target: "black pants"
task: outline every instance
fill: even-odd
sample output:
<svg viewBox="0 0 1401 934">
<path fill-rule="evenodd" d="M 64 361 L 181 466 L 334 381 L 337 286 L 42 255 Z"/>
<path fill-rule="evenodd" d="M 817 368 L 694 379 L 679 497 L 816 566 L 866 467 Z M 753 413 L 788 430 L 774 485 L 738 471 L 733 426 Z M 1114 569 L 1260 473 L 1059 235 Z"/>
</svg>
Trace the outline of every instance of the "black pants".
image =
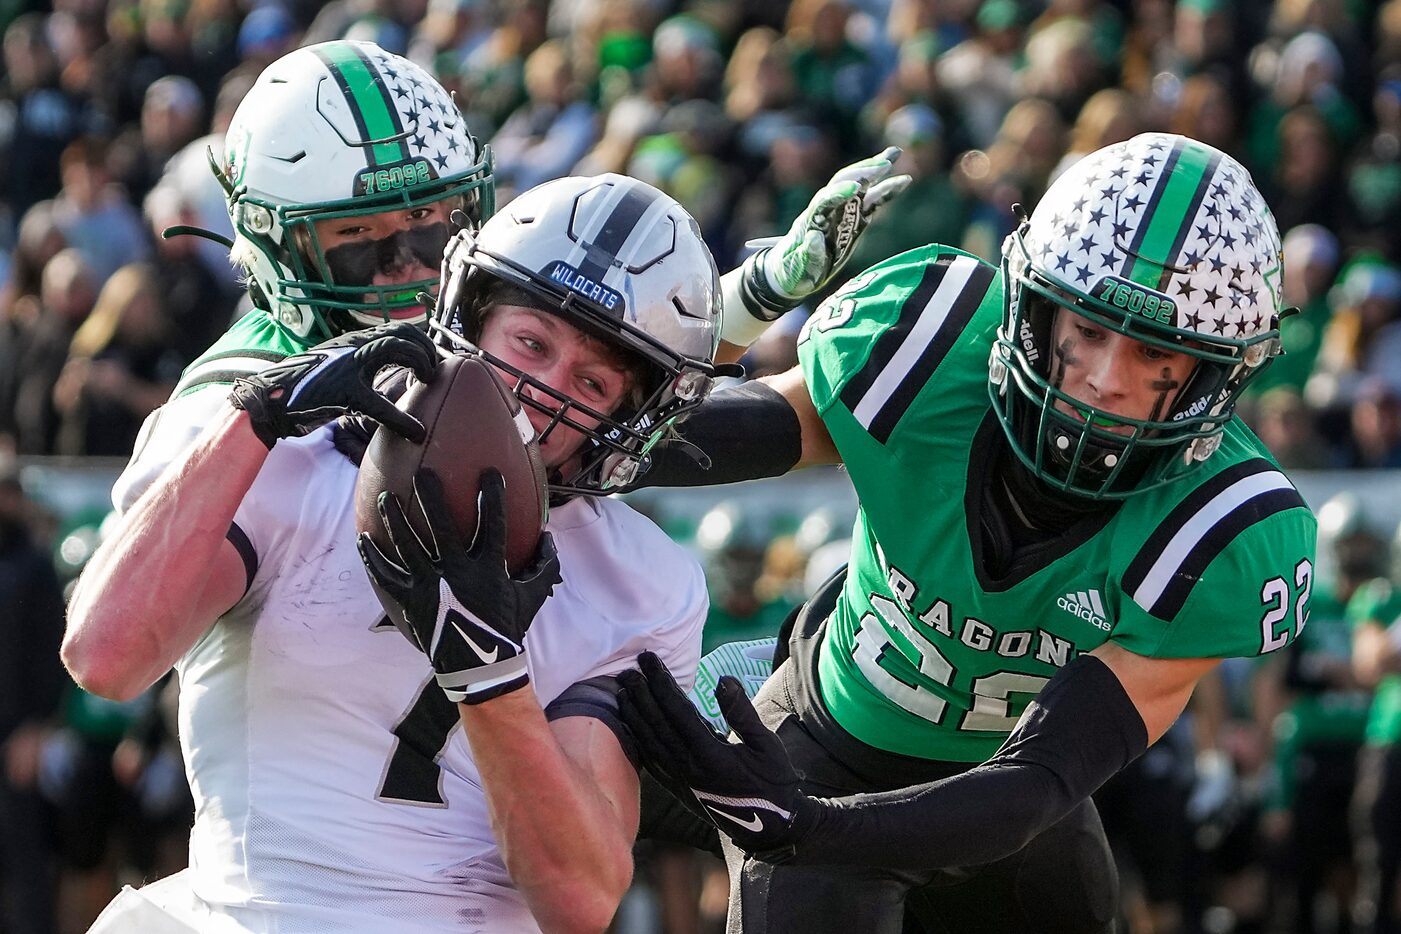
<svg viewBox="0 0 1401 934">
<path fill-rule="evenodd" d="M 1094 803 L 1086 801 L 1018 852 L 988 865 L 947 870 L 907 871 L 861 867 L 777 866 L 752 859 L 724 840 L 731 887 L 728 934 L 793 932 L 797 934 L 898 934 L 903 930 L 920 930 L 934 934 L 1099 934 L 1112 931 L 1118 896 L 1118 877 Z M 808 794 L 831 796 L 891 789 L 956 774 L 970 765 L 910 759 L 866 747 L 839 729 L 821 706 L 810 672 L 815 672 L 822 623 L 830 612 L 840 578 L 818 592 L 795 621 L 789 646 L 792 655 L 758 693 L 755 705 L 762 719 L 782 740 Z M 997 802 L 988 802 L 989 820 L 996 820 Z"/>
<path fill-rule="evenodd" d="M 1358 831 L 1358 854 L 1361 867 L 1363 898 L 1375 910 L 1375 917 L 1363 929 L 1374 934 L 1398 934 L 1401 930 L 1401 898 L 1398 894 L 1398 884 L 1401 880 L 1401 742 L 1388 745 L 1364 748 L 1358 762 L 1358 783 L 1354 800 L 1354 825 Z"/>
</svg>

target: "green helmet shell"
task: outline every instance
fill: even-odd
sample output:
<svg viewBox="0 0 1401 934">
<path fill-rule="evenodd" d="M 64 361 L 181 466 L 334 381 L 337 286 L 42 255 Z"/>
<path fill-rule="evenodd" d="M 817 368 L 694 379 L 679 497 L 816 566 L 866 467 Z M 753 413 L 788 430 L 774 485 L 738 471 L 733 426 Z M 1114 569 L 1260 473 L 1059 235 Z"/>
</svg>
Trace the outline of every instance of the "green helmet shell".
<svg viewBox="0 0 1401 934">
<path fill-rule="evenodd" d="M 293 51 L 267 66 L 239 106 L 226 135 L 224 157 L 219 168 L 237 241 L 236 250 L 269 312 L 301 337 L 319 338 L 386 320 L 392 311 L 420 305 L 416 294 L 437 288 L 438 278 L 386 287 L 336 284 L 316 234 L 315 221 L 408 209 L 456 197 L 473 227 L 491 215 L 495 204 L 490 152 L 477 144 L 449 93 L 418 65 L 368 42 L 337 40 Z"/>
<path fill-rule="evenodd" d="M 1004 243 L 1005 311 L 989 363 L 992 401 L 1016 456 L 1050 487 L 1092 498 L 1120 498 L 1170 481 L 1214 453 L 1241 391 L 1277 353 L 1281 286 L 1281 242 L 1274 219 L 1245 169 L 1235 159 L 1205 144 L 1177 135 L 1152 133 L 1103 148 L 1077 162 L 1055 181 L 1034 212 Z M 1051 328 L 1060 309 L 1068 309 L 1116 332 L 1196 359 L 1194 371 L 1158 420 L 1133 419 L 1097 408 L 1062 391 L 1052 373 Z"/>
</svg>

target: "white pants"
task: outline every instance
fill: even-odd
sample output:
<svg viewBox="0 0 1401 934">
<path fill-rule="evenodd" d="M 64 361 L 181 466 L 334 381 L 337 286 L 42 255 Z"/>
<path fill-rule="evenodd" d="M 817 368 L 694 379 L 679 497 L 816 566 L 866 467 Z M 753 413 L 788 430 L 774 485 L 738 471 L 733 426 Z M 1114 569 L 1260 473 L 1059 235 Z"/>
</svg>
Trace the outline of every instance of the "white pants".
<svg viewBox="0 0 1401 934">
<path fill-rule="evenodd" d="M 199 899 L 192 890 L 192 877 L 188 869 L 137 889 L 126 885 L 95 921 L 87 934 L 261 934 L 269 929 L 263 924 L 259 924 L 254 920 L 259 913 L 253 913 L 243 922 Z"/>
</svg>

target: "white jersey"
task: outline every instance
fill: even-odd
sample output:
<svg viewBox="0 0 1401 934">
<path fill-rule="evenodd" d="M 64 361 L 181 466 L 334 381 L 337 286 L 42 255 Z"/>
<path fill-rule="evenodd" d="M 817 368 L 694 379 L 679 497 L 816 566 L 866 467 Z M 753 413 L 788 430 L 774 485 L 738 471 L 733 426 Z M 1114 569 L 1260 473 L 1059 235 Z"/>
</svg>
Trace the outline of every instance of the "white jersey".
<svg viewBox="0 0 1401 934">
<path fill-rule="evenodd" d="M 508 932 L 537 930 L 522 898 L 512 887 L 491 830 L 483 791 L 454 707 L 438 688 L 427 660 L 385 619 L 354 547 L 353 491 L 358 468 L 332 448 L 330 428 L 276 446 L 235 517 L 252 575 L 249 591 L 181 660 L 180 736 L 197 808 L 190 849 L 194 893 L 250 929 L 280 932 Z M 655 650 L 688 685 L 697 665 L 708 601 L 700 566 L 651 522 L 617 500 L 577 499 L 552 511 L 548 525 L 558 547 L 563 579 L 527 634 L 532 687 L 545 707 L 574 683 L 630 668 L 641 650 Z"/>
<path fill-rule="evenodd" d="M 205 426 L 213 422 L 227 402 L 228 385 L 211 387 L 191 394 L 172 398 L 147 416 L 137 437 L 132 456 L 113 486 L 112 501 L 117 513 L 125 513 L 146 489 L 152 485 L 168 465 L 184 456 L 192 447 Z"/>
</svg>

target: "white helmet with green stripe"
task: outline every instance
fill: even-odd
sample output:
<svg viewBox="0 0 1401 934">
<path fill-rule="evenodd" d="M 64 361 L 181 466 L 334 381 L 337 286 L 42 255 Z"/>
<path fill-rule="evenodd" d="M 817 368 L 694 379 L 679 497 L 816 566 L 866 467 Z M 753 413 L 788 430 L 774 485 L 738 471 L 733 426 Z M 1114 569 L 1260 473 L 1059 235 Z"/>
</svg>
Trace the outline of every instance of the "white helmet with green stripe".
<svg viewBox="0 0 1401 934">
<path fill-rule="evenodd" d="M 1076 163 L 1057 179 L 1033 213 L 1005 242 L 1003 256 L 1007 304 L 989 365 L 992 401 L 1016 455 L 1035 475 L 1053 487 L 1093 498 L 1118 498 L 1170 481 L 1214 453 L 1242 388 L 1279 353 L 1281 243 L 1275 221 L 1246 170 L 1236 160 L 1210 146 L 1178 135 L 1151 133 L 1101 149 Z M 1165 410 L 1151 420 L 1128 418 L 1097 408 L 1062 391 L 1052 369 L 1051 331 L 1058 309 L 1068 309 L 1125 335 L 1196 358 L 1194 370 Z"/>
<path fill-rule="evenodd" d="M 449 93 L 421 67 L 366 41 L 332 41 L 293 51 L 267 66 L 238 107 L 226 136 L 224 158 L 218 169 L 236 234 L 234 256 L 249 272 L 254 300 L 301 337 L 316 339 L 401 316 L 420 306 L 417 293 L 437 291 L 438 275 L 389 285 L 371 284 L 373 269 L 393 262 L 395 253 L 436 271 L 451 229 L 446 208 L 464 210 L 468 225 L 478 226 L 494 209 L 490 152 L 477 144 Z M 410 224 L 407 233 L 358 247 L 363 255 L 328 257 L 315 223 L 382 213 L 431 217 L 434 223 Z"/>
</svg>

